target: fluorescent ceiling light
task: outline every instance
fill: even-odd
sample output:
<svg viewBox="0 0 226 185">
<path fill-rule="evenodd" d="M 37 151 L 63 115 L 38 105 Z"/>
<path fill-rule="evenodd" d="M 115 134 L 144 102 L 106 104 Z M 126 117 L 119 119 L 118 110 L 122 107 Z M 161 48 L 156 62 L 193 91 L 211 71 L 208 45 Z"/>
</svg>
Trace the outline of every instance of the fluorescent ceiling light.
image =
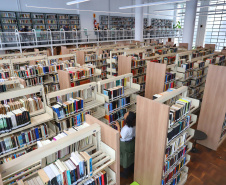
<svg viewBox="0 0 226 185">
<path fill-rule="evenodd" d="M 208 5 L 197 6 L 197 8 L 202 8 L 215 6 L 219 6 L 226 5 L 226 3 L 222 3 L 218 4 L 214 4 Z M 155 10 L 155 12 L 161 12 L 168 11 L 181 10 L 186 8 L 184 7 L 185 8 L 181 8 L 169 9 Z"/>
<path fill-rule="evenodd" d="M 131 13 L 117 12 L 106 11 L 90 10 L 83 10 L 77 9 L 61 8 L 57 8 L 47 7 L 31 6 L 26 4 L 26 7 L 40 9 L 47 9 L 60 10 L 75 11 L 88 12 L 101 13 L 120 14 L 131 15 L 135 15 L 135 13 Z M 172 15 L 168 15 L 158 14 L 144 13 L 144 15 L 148 15 L 161 16 L 165 16 L 170 17 L 168 16 L 175 17 Z"/>
<path fill-rule="evenodd" d="M 74 0 L 76 1 L 71 1 L 66 3 L 66 5 L 71 5 L 80 3 L 89 1 L 91 0 Z"/>
<path fill-rule="evenodd" d="M 165 4 L 180 3 L 188 1 L 189 0 L 170 0 L 166 1 L 162 1 L 149 3 L 141 4 L 133 5 L 129 6 L 119 7 L 119 9 L 124 9 L 135 8 L 139 7 L 152 6 Z"/>
</svg>

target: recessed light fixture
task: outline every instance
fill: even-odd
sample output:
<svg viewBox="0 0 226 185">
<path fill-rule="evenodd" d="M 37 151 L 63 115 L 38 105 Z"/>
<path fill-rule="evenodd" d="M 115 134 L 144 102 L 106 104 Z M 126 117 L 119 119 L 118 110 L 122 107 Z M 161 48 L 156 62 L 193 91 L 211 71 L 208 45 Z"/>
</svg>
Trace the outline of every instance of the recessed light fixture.
<svg viewBox="0 0 226 185">
<path fill-rule="evenodd" d="M 160 1 L 148 3 L 142 4 L 133 5 L 127 6 L 119 7 L 119 9 L 124 9 L 135 8 L 139 7 L 152 6 L 156 5 L 169 4 L 176 3 L 180 3 L 188 1 L 189 0 L 170 0 L 166 1 Z"/>
<path fill-rule="evenodd" d="M 91 0 L 74 0 L 76 1 L 71 1 L 66 3 L 66 5 L 71 5 L 80 3 L 89 1 Z"/>
</svg>

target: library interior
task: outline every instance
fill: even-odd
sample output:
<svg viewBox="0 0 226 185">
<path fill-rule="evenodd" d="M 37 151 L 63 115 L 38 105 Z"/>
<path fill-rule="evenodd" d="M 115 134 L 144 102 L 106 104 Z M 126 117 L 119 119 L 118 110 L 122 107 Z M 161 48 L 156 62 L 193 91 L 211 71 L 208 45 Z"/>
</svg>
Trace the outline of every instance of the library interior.
<svg viewBox="0 0 226 185">
<path fill-rule="evenodd" d="M 0 0 L 0 185 L 226 185 L 226 33 L 226 0 Z"/>
</svg>

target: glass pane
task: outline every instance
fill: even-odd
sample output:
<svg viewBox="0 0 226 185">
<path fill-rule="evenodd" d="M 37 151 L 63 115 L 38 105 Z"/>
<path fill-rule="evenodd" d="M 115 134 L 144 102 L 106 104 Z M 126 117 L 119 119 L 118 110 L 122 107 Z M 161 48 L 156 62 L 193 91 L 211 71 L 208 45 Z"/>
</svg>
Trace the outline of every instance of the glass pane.
<svg viewBox="0 0 226 185">
<path fill-rule="evenodd" d="M 211 39 L 211 43 L 216 42 L 217 42 L 217 39 Z"/>
<path fill-rule="evenodd" d="M 218 32 L 213 32 L 212 35 L 218 35 Z"/>
<path fill-rule="evenodd" d="M 213 25 L 213 28 L 219 28 L 220 25 Z"/>
</svg>

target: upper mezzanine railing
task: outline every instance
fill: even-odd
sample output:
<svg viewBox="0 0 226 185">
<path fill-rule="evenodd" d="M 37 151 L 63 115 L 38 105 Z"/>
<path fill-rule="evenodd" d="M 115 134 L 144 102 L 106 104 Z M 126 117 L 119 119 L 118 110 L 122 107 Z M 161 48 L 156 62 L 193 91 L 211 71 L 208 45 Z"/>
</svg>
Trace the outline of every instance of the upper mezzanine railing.
<svg viewBox="0 0 226 185">
<path fill-rule="evenodd" d="M 14 32 L 0 32 L 0 50 L 13 49 L 17 49 L 37 47 L 50 47 L 62 45 L 71 45 L 91 43 L 97 43 L 113 41 L 112 42 L 127 40 L 135 40 L 135 30 L 131 30 L 99 30 L 89 31 L 85 30 L 81 31 L 82 30 L 63 31 L 65 30 L 57 31 L 50 31 L 52 30 L 44 31 L 39 31 L 33 30 L 30 32 L 18 32 L 17 30 Z M 172 29 L 143 29 L 143 38 L 146 39 L 172 38 L 182 37 L 182 30 Z"/>
</svg>

